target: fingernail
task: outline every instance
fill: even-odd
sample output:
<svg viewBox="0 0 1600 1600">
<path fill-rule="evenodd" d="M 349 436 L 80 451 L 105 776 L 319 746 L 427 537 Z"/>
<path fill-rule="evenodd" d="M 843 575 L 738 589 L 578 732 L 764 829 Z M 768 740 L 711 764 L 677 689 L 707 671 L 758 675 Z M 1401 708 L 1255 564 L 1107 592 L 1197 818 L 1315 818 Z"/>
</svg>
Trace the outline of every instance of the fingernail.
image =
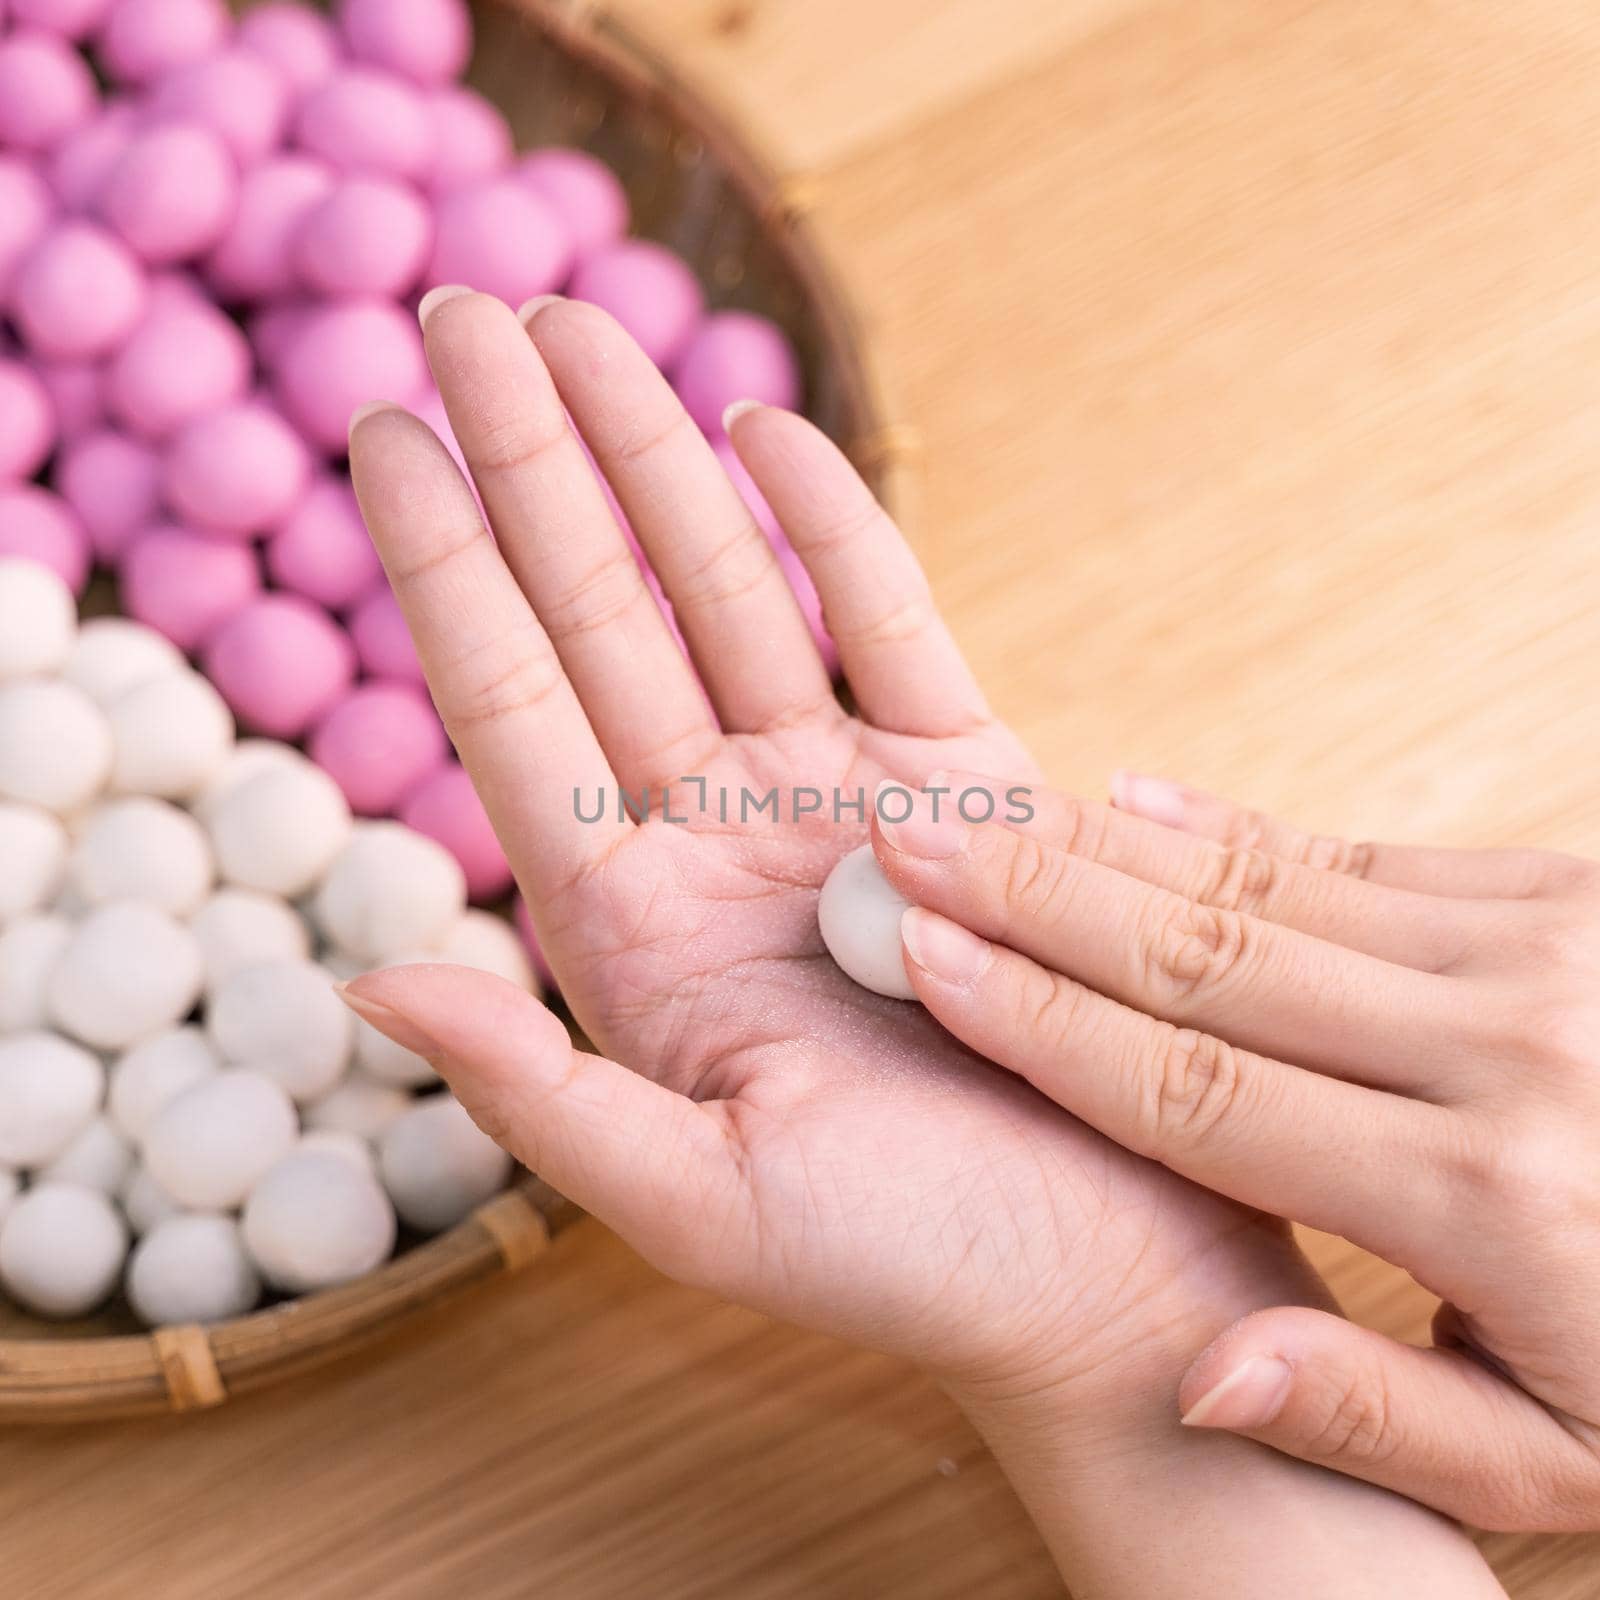
<svg viewBox="0 0 1600 1600">
<path fill-rule="evenodd" d="M 879 784 L 873 800 L 883 836 L 898 851 L 926 859 L 944 859 L 960 852 L 969 831 L 949 797 L 918 796 L 910 787 L 887 780 Z M 909 815 L 901 816 L 909 804 Z"/>
<path fill-rule="evenodd" d="M 445 302 L 472 292 L 466 285 L 441 285 L 427 291 L 420 300 L 418 307 L 418 319 L 421 326 L 425 329 L 432 314 Z"/>
<path fill-rule="evenodd" d="M 916 964 L 935 976 L 952 983 L 965 983 L 978 975 L 988 958 L 989 948 L 987 943 L 952 921 L 914 905 L 901 915 L 901 939 Z"/>
<path fill-rule="evenodd" d="M 405 1048 L 420 1056 L 431 1058 L 442 1054 L 440 1045 L 407 1018 L 389 1006 L 356 992 L 345 982 L 333 986 L 339 997 L 356 1015 Z"/>
<path fill-rule="evenodd" d="M 751 398 L 742 398 L 730 403 L 723 411 L 721 420 L 724 431 L 729 431 L 736 420 L 748 413 L 760 408 L 761 402 Z"/>
<path fill-rule="evenodd" d="M 516 314 L 520 322 L 526 327 L 537 313 L 545 307 L 566 298 L 558 294 L 541 294 L 525 301 L 518 309 Z"/>
<path fill-rule="evenodd" d="M 368 418 L 381 412 L 400 408 L 387 401 L 374 401 L 360 405 L 350 415 L 346 437 L 353 435 L 359 424 Z"/>
<path fill-rule="evenodd" d="M 1166 780 L 1120 770 L 1113 774 L 1110 787 L 1113 800 L 1118 808 L 1165 826 L 1180 826 L 1185 818 L 1184 787 Z"/>
<path fill-rule="evenodd" d="M 1287 1397 L 1292 1379 L 1292 1368 L 1278 1356 L 1258 1355 L 1247 1359 L 1204 1394 L 1181 1418 L 1184 1426 L 1244 1430 L 1262 1427 L 1275 1418 Z"/>
<path fill-rule="evenodd" d="M 1020 785 L 1005 785 L 977 774 L 941 771 L 930 775 L 923 782 L 922 789 L 931 795 L 937 790 L 942 790 L 938 797 L 941 813 L 950 809 L 970 824 L 975 825 L 1005 817 L 1008 808 L 1007 789 L 1020 789 Z"/>
</svg>

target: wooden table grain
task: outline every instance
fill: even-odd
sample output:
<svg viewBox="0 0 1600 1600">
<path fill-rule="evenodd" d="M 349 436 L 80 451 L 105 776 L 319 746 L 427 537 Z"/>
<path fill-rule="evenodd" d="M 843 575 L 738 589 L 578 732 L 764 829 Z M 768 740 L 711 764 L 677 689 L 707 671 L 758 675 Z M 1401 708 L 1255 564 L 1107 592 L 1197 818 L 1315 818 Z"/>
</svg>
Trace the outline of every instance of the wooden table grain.
<svg viewBox="0 0 1600 1600">
<path fill-rule="evenodd" d="M 1117 763 L 1183 776 L 1332 830 L 1462 843 L 1529 842 L 1600 853 L 1594 703 L 1600 660 L 1600 16 L 1587 0 L 1428 0 L 619 0 L 624 15 L 701 77 L 820 198 L 818 223 L 856 291 L 899 404 L 926 449 L 917 537 L 947 611 L 997 701 L 1060 782 L 1098 793 Z M 962 1420 L 914 1373 L 669 1286 L 589 1223 L 524 1280 L 501 1284 L 328 1373 L 193 1419 L 0 1436 L 0 1588 L 9 1600 L 680 1600 L 1043 1600 L 1060 1586 L 993 1464 Z M 1583 1600 L 1600 1592 L 1600 1540 L 1494 1537 L 1485 1544 L 1517 1600 Z M 1429 1305 L 1404 1278 L 1335 1240 L 1311 1241 L 1352 1313 L 1394 1333 L 1422 1336 Z"/>
</svg>

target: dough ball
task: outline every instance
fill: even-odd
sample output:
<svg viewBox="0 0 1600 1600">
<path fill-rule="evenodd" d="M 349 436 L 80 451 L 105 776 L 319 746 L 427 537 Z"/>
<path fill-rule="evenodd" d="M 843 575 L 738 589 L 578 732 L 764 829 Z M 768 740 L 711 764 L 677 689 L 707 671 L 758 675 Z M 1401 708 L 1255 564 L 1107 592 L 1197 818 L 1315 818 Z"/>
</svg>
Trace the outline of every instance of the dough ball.
<svg viewBox="0 0 1600 1600">
<path fill-rule="evenodd" d="M 147 292 L 142 269 L 126 246 L 106 230 L 87 222 L 71 219 L 51 225 L 16 263 L 9 290 L 10 310 L 29 350 L 40 359 L 57 362 L 94 361 L 112 351 L 129 335 L 145 311 Z"/>
<path fill-rule="evenodd" d="M 169 1101 L 154 1118 L 144 1140 L 144 1159 L 154 1181 L 181 1206 L 204 1210 L 227 1210 L 241 1205 L 265 1173 L 290 1152 L 300 1133 L 293 1103 L 280 1085 L 260 1073 L 232 1068 L 201 1080 Z"/>
<path fill-rule="evenodd" d="M 275 583 L 332 610 L 342 610 L 355 602 L 382 579 L 382 569 L 349 481 L 330 474 L 316 481 L 266 546 L 267 567 Z"/>
<path fill-rule="evenodd" d="M 37 1175 L 36 1181 L 70 1183 L 97 1190 L 109 1197 L 117 1197 L 131 1176 L 135 1162 L 132 1148 L 108 1118 L 101 1116 L 96 1118 L 49 1163 Z"/>
<path fill-rule="evenodd" d="M 268 156 L 281 143 L 289 113 L 289 89 L 278 72 L 256 52 L 230 47 L 200 59 L 174 66 L 157 81 L 147 103 L 149 113 L 154 120 L 191 122 L 206 127 L 223 141 L 241 171 Z"/>
<path fill-rule="evenodd" d="M 235 38 L 238 46 L 253 51 L 270 63 L 297 94 L 302 94 L 331 75 L 340 60 L 339 42 L 331 19 L 297 0 L 267 0 L 248 8 L 238 22 Z"/>
<path fill-rule="evenodd" d="M 580 260 L 597 250 L 623 238 L 629 227 L 629 204 L 621 181 L 605 162 L 583 150 L 565 146 L 553 146 L 532 150 L 517 165 L 516 176 L 549 203 L 561 218 Z"/>
<path fill-rule="evenodd" d="M 512 1158 L 476 1127 L 462 1106 L 449 1094 L 428 1097 L 390 1125 L 380 1144 L 380 1169 L 384 1184 L 404 1222 L 421 1231 L 435 1234 L 455 1225 L 505 1187 L 513 1168 Z"/>
<path fill-rule="evenodd" d="M 339 66 L 302 98 L 295 121 L 294 142 L 342 171 L 375 173 L 413 179 L 425 178 L 432 162 L 432 128 L 424 100 L 416 86 L 388 72 L 371 67 Z"/>
<path fill-rule="evenodd" d="M 287 414 L 310 441 L 331 457 L 345 454 L 350 416 L 361 404 L 381 400 L 410 405 L 428 386 L 429 379 L 417 318 L 387 299 L 363 298 L 329 302 L 312 311 L 289 336 L 275 371 L 276 392 Z"/>
<path fill-rule="evenodd" d="M 597 249 L 579 264 L 566 291 L 569 297 L 597 303 L 617 319 L 659 367 L 669 368 L 704 313 L 704 295 L 688 264 L 666 247 L 650 241 L 630 238 Z"/>
<path fill-rule="evenodd" d="M 531 297 L 558 289 L 570 273 L 574 256 L 573 244 L 557 210 L 529 186 L 510 176 L 469 181 L 441 195 L 436 205 L 433 249 L 424 278 L 426 284 L 463 284 L 498 297 L 515 308 Z"/>
<path fill-rule="evenodd" d="M 50 904 L 63 882 L 70 845 L 67 830 L 58 817 L 36 806 L 0 800 L 0 925 L 23 913 L 32 912 Z"/>
<path fill-rule="evenodd" d="M 311 955 L 310 940 L 304 920 L 280 898 L 251 890 L 224 888 L 215 893 L 190 919 L 190 928 L 200 942 L 205 966 L 207 988 L 213 991 L 239 970 L 262 963 L 305 961 Z"/>
<path fill-rule="evenodd" d="M 0 1283 L 20 1304 L 42 1316 L 65 1319 L 85 1315 L 107 1300 L 118 1282 L 127 1250 L 127 1229 L 110 1200 L 97 1191 L 68 1183 L 36 1183 L 15 1203 L 0 1230 Z"/>
<path fill-rule="evenodd" d="M 433 221 L 426 203 L 409 183 L 383 176 L 357 174 L 344 176 L 327 195 L 308 210 L 291 244 L 291 258 L 300 282 L 313 293 L 325 297 L 363 294 L 400 299 L 415 286 L 427 261 L 433 233 Z"/>
<path fill-rule="evenodd" d="M 96 114 L 51 147 L 46 163 L 50 186 L 66 212 L 80 215 L 90 211 L 105 181 L 135 130 L 138 119 L 133 105 L 127 100 L 102 101 Z"/>
<path fill-rule="evenodd" d="M 254 1188 L 243 1211 L 243 1231 L 247 1248 L 266 1279 L 289 1293 L 303 1293 L 351 1281 L 377 1268 L 392 1253 L 397 1229 L 394 1210 L 377 1179 L 343 1154 L 300 1150 L 279 1162 Z"/>
<path fill-rule="evenodd" d="M 93 76 L 84 58 L 57 34 L 20 27 L 8 37 L 0 36 L 0 143 L 18 151 L 46 151 L 94 115 L 97 95 Z"/>
<path fill-rule="evenodd" d="M 178 1094 L 219 1071 L 221 1063 L 201 1027 L 190 1024 L 159 1034 L 128 1051 L 113 1064 L 109 1078 L 108 1108 L 111 1119 L 124 1136 L 135 1143 L 142 1142 L 155 1116 Z"/>
<path fill-rule="evenodd" d="M 35 363 L 34 371 L 49 395 L 56 422 L 58 438 L 65 445 L 100 427 L 104 421 L 102 367 L 92 360 L 40 360 Z"/>
<path fill-rule="evenodd" d="M 260 401 L 243 400 L 193 417 L 175 433 L 167 459 L 163 488 L 175 512 L 198 528 L 223 536 L 244 539 L 276 527 L 298 502 L 310 477 L 310 458 L 299 436 L 275 410 Z"/>
<path fill-rule="evenodd" d="M 483 910 L 471 909 L 462 915 L 439 943 L 432 959 L 471 968 L 501 977 L 521 988 L 535 993 L 537 988 L 532 962 L 518 933 L 504 917 Z"/>
<path fill-rule="evenodd" d="M 327 1094 L 305 1107 L 305 1123 L 310 1130 L 346 1133 L 376 1143 L 392 1123 L 412 1107 L 412 1097 L 402 1089 L 352 1072 Z"/>
<path fill-rule="evenodd" d="M 146 125 L 135 129 L 96 196 L 96 210 L 113 231 L 148 265 L 167 265 L 190 259 L 216 245 L 231 221 L 237 201 L 238 172 L 226 144 L 212 130 L 193 122 Z"/>
<path fill-rule="evenodd" d="M 115 564 L 135 534 L 150 524 L 158 514 L 161 465 L 158 456 L 147 444 L 99 427 L 73 438 L 58 455 L 52 474 L 53 487 L 81 522 L 95 556 L 104 564 Z"/>
<path fill-rule="evenodd" d="M 49 457 L 55 442 L 56 422 L 49 395 L 35 373 L 23 363 L 0 357 L 0 481 L 31 478 Z"/>
<path fill-rule="evenodd" d="M 184 669 L 183 657 L 171 642 L 143 624 L 122 617 L 99 617 L 86 622 L 78 632 L 76 643 L 63 669 L 63 676 L 104 708 L 125 692 L 158 677 L 169 676 Z"/>
<path fill-rule="evenodd" d="M 322 963 L 340 983 L 344 983 L 373 969 L 373 965 L 370 961 L 330 947 L 323 953 Z"/>
<path fill-rule="evenodd" d="M 0 1166 L 32 1170 L 53 1160 L 94 1120 L 104 1094 L 105 1074 L 100 1062 L 92 1053 L 53 1033 L 36 1030 L 0 1039 Z"/>
<path fill-rule="evenodd" d="M 194 795 L 217 773 L 234 743 L 233 720 L 217 691 L 198 673 L 182 671 L 139 683 L 112 701 L 108 714 L 116 752 L 110 780 L 114 790 L 181 800 Z"/>
<path fill-rule="evenodd" d="M 62 915 L 42 912 L 19 916 L 0 929 L 0 1035 L 46 1028 L 48 1022 L 44 998 L 49 975 L 71 937 L 72 923 Z M 4 883 L 4 867 L 0 864 L 0 883 Z M 5 853 L 0 845 L 0 860 Z"/>
<path fill-rule="evenodd" d="M 208 822 L 222 877 L 233 885 L 292 898 L 300 897 L 318 883 L 348 844 L 352 826 L 348 805 L 334 781 L 307 762 L 276 764 L 236 784 L 208 807 Z"/>
<path fill-rule="evenodd" d="M 113 417 L 132 433 L 152 442 L 165 439 L 186 422 L 209 411 L 239 401 L 249 388 L 254 358 L 239 326 L 210 302 L 186 294 L 157 302 L 110 362 L 106 375 L 106 403 Z"/>
<path fill-rule="evenodd" d="M 507 120 L 499 108 L 474 89 L 454 83 L 429 92 L 426 103 L 435 146 L 434 159 L 428 179 L 435 193 L 468 181 L 498 174 L 509 165 L 513 152 L 513 140 Z"/>
<path fill-rule="evenodd" d="M 138 532 L 122 554 L 119 573 L 121 602 L 128 613 L 186 651 L 196 650 L 220 627 L 236 615 L 258 595 L 262 588 L 258 557 L 251 545 L 222 540 L 172 525 L 157 525 Z"/>
<path fill-rule="evenodd" d="M 210 816 L 218 801 L 248 779 L 270 769 L 286 767 L 304 769 L 307 764 L 303 755 L 294 747 L 276 740 L 247 738 L 237 741 L 222 765 L 190 802 L 190 808 L 198 818 L 209 825 Z"/>
<path fill-rule="evenodd" d="M 395 951 L 433 947 L 465 910 L 465 878 L 456 860 L 439 844 L 393 822 L 369 822 L 356 825 L 347 844 L 332 864 L 313 902 L 314 916 L 330 942 L 347 951 L 375 962 Z"/>
<path fill-rule="evenodd" d="M 842 858 L 826 879 L 818 901 L 818 922 L 825 945 L 838 966 L 857 983 L 881 995 L 901 999 L 917 998 L 905 971 L 900 934 L 900 918 L 909 905 L 887 882 L 869 845 L 860 846 Z"/>
<path fill-rule="evenodd" d="M 0 1168 L 0 1226 L 3 1226 L 7 1216 L 22 1192 L 22 1181 L 16 1173 L 4 1168 Z"/>
<path fill-rule="evenodd" d="M 342 1130 L 320 1129 L 304 1133 L 296 1146 L 296 1154 L 321 1152 L 351 1162 L 356 1168 L 376 1180 L 377 1174 L 376 1156 L 372 1144 L 360 1136 Z"/>
<path fill-rule="evenodd" d="M 71 591 L 56 573 L 35 562 L 19 558 L 0 558 L 0 681 L 56 672 L 64 665 L 72 651 L 77 630 L 75 602 Z"/>
<path fill-rule="evenodd" d="M 340 29 L 352 59 L 391 71 L 424 86 L 444 84 L 464 73 L 472 50 L 472 21 L 464 0 L 344 0 L 336 9 Z"/>
<path fill-rule="evenodd" d="M 335 180 L 330 167 L 314 158 L 290 153 L 271 158 L 249 169 L 242 177 L 234 219 L 206 261 L 205 270 L 209 282 L 224 301 L 262 300 L 287 296 L 297 285 L 291 258 L 291 243 L 308 212 L 329 193 Z"/>
<path fill-rule="evenodd" d="M 121 83 L 141 84 L 184 62 L 199 59 L 220 49 L 232 24 L 222 0 L 114 0 L 97 41 L 100 62 L 111 77 Z"/>
<path fill-rule="evenodd" d="M 64 38 L 80 42 L 102 23 L 110 8 L 110 0 L 10 0 L 10 16 L 15 25 L 46 29 Z"/>
<path fill-rule="evenodd" d="M 284 961 L 243 967 L 222 982 L 212 994 L 205 1024 L 214 1048 L 229 1064 L 246 1067 L 276 1082 L 297 1101 L 310 1101 L 329 1091 L 341 1078 L 350 1062 L 354 1018 L 335 992 L 333 975 L 310 961 Z"/>
<path fill-rule="evenodd" d="M 768 318 L 746 311 L 726 310 L 707 316 L 688 338 L 673 367 L 673 383 L 688 412 L 703 432 L 714 436 L 722 431 L 722 414 L 735 400 L 748 399 L 792 410 L 802 397 L 799 360 L 786 334 Z"/>
<path fill-rule="evenodd" d="M 369 678 L 424 685 L 425 679 L 408 627 L 393 594 L 386 582 L 372 591 L 356 608 L 350 617 L 350 633 L 363 671 Z"/>
<path fill-rule="evenodd" d="M 90 575 L 90 540 L 68 503 L 36 483 L 0 483 L 0 557 L 46 565 L 75 594 L 82 594 Z"/>
<path fill-rule="evenodd" d="M 223 624 L 207 641 L 203 657 L 205 669 L 242 722 L 255 730 L 279 738 L 297 738 L 341 697 L 354 677 L 355 659 L 352 644 L 342 627 L 320 607 L 292 594 L 279 592 L 259 596 Z"/>
<path fill-rule="evenodd" d="M 6 287 L 17 264 L 47 232 L 56 209 L 50 189 L 33 159 L 20 153 L 0 152 L 0 292 Z"/>
<path fill-rule="evenodd" d="M 81 690 L 58 680 L 30 679 L 0 686 L 0 799 L 22 802 L 64 815 L 82 807 L 102 790 L 111 772 L 113 757 L 112 730 L 104 713 Z"/>
<path fill-rule="evenodd" d="M 69 865 L 71 881 L 86 905 L 94 906 L 116 901 L 139 901 L 184 918 L 197 910 L 207 896 L 214 876 L 210 844 L 201 826 L 186 812 L 166 802 L 142 795 L 101 804 L 91 815 L 76 840 Z"/>
<path fill-rule="evenodd" d="M 433 704 L 423 693 L 399 684 L 367 683 L 353 689 L 321 719 L 311 737 L 308 749 L 314 761 L 338 782 L 354 812 L 381 817 L 392 812 L 402 798 L 445 764 L 449 746 Z"/>
<path fill-rule="evenodd" d="M 207 1214 L 174 1214 L 155 1222 L 135 1248 L 128 1265 L 126 1289 L 129 1302 L 138 1318 L 150 1327 L 214 1323 L 242 1315 L 257 1305 L 262 1282 L 246 1251 L 239 1226 L 231 1217 Z"/>
<path fill-rule="evenodd" d="M 512 871 L 492 824 L 467 772 L 452 760 L 414 787 L 406 796 L 397 814 L 401 822 L 445 846 L 463 867 L 470 898 L 480 903 L 499 899 L 512 885 Z"/>
<path fill-rule="evenodd" d="M 155 1182 L 143 1164 L 135 1167 L 120 1197 L 120 1202 L 131 1231 L 136 1236 L 143 1236 L 167 1218 L 184 1214 L 183 1208 Z"/>
<path fill-rule="evenodd" d="M 0 558 L 21 558 L 49 568 L 75 594 L 81 593 L 87 584 L 91 553 L 87 534 L 71 508 L 59 496 L 32 482 L 6 485 L 0 482 Z"/>
<path fill-rule="evenodd" d="M 92 910 L 78 925 L 51 973 L 47 995 L 48 1012 L 57 1027 L 85 1043 L 106 1051 L 123 1050 L 172 1026 L 192 1009 L 201 991 L 203 972 L 199 945 L 187 928 L 159 909 L 135 903 L 117 903 Z"/>
</svg>

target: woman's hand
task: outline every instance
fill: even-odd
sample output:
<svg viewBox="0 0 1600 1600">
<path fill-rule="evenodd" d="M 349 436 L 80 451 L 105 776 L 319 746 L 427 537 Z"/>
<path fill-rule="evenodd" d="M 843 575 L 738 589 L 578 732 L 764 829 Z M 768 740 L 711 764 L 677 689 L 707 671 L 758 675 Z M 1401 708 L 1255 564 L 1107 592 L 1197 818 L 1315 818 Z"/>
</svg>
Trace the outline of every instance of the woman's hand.
<svg viewBox="0 0 1600 1600">
<path fill-rule="evenodd" d="M 432 300 L 424 323 L 428 356 L 499 545 L 449 455 L 423 424 L 396 408 L 368 415 L 354 427 L 352 465 L 365 513 L 416 638 L 441 713 L 506 843 L 565 998 L 606 1059 L 571 1052 L 560 1024 L 532 1000 L 451 968 L 363 978 L 351 994 L 398 1006 L 472 1070 L 455 1081 L 468 1106 L 520 1155 L 669 1272 L 768 1310 L 913 1357 L 951 1378 L 1035 1385 L 1073 1377 L 1152 1341 L 1190 1339 L 1202 1315 L 1316 1293 L 1284 1239 L 1248 1213 L 1120 1150 L 960 1045 L 918 1008 L 873 997 L 842 976 L 820 945 L 814 903 L 827 870 L 866 833 L 863 814 L 790 816 L 795 789 L 870 795 L 885 776 L 915 782 L 938 765 L 979 765 L 1032 776 L 1029 759 L 990 715 L 939 619 L 909 551 L 830 443 L 794 415 L 758 412 L 736 425 L 741 451 L 819 584 L 862 715 L 843 711 L 770 547 L 665 382 L 609 316 L 581 303 L 555 302 L 530 317 L 532 335 L 488 296 Z M 699 682 L 662 618 L 563 407 L 582 431 L 660 577 L 701 670 Z M 739 793 L 776 790 L 785 813 L 739 816 Z M 655 797 L 647 821 L 617 816 L 618 788 Z"/>
<path fill-rule="evenodd" d="M 908 973 L 930 1012 L 971 1048 L 1014 1070 L 1121 1144 L 1238 1201 L 1342 1235 L 1401 1266 L 1443 1299 L 1432 1350 L 1413 1349 L 1302 1306 L 1254 1313 L 1227 1330 L 1191 1366 L 1180 1391 L 1188 1424 L 1236 1432 L 1409 1495 L 1486 1528 L 1580 1529 L 1600 1525 L 1600 927 L 1600 869 L 1547 853 L 1427 850 L 1316 839 L 1161 780 L 1119 775 L 1116 808 L 1037 794 L 1031 819 L 965 824 L 953 799 L 919 795 L 911 820 L 874 830 L 880 863 L 914 908 L 903 921 Z M 958 773 L 937 778 L 976 820 L 1006 785 Z"/>
<path fill-rule="evenodd" d="M 560 1023 L 531 997 L 483 974 L 426 965 L 363 976 L 346 992 L 366 1017 L 437 1064 L 482 1126 L 670 1274 L 800 1323 L 910 1357 L 940 1377 L 988 1434 L 1083 1593 L 1382 1595 L 1499 1593 L 1459 1534 L 1410 1504 L 1220 1435 L 1183 1434 L 1169 1410 L 1176 1379 L 1216 1327 L 1274 1303 L 1327 1304 L 1283 1227 L 1122 1150 L 959 1043 L 920 1008 L 863 992 L 822 951 L 816 897 L 828 869 L 866 834 L 864 811 L 832 812 L 832 794 L 868 804 L 880 779 L 917 783 L 937 766 L 976 766 L 1031 780 L 1032 764 L 981 699 L 901 538 L 835 449 L 796 416 L 758 409 L 733 423 L 736 446 L 817 584 L 860 714 L 843 711 L 769 545 L 661 376 L 607 315 L 558 300 L 517 319 L 493 299 L 460 291 L 430 295 L 422 310 L 428 356 L 491 527 L 440 441 L 404 411 L 380 407 L 355 421 L 351 463 L 362 504 L 445 720 L 505 843 L 565 997 L 605 1056 L 574 1051 Z M 674 606 L 698 679 L 657 608 L 569 417 L 586 439 Z M 648 821 L 617 815 L 617 790 L 653 794 Z M 783 815 L 740 812 L 743 791 L 779 794 Z M 790 805 L 799 791 L 821 792 L 824 806 L 795 820 Z"/>
</svg>

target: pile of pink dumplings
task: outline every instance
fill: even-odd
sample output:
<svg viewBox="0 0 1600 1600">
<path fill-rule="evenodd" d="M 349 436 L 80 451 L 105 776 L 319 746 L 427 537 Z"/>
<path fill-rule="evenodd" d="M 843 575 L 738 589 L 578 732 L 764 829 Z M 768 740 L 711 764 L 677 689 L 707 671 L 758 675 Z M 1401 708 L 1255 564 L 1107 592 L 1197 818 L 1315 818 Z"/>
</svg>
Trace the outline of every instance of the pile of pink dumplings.
<svg viewBox="0 0 1600 1600">
<path fill-rule="evenodd" d="M 234 20 L 222 0 L 0 0 L 0 554 L 41 560 L 81 594 L 94 565 L 115 571 L 124 609 L 195 659 L 248 731 L 302 744 L 361 816 L 395 816 L 449 848 L 479 903 L 508 891 L 512 875 L 472 787 L 451 753 L 353 497 L 343 456 L 350 413 L 372 399 L 408 404 L 449 436 L 422 353 L 415 300 L 438 282 L 466 283 L 512 303 L 557 290 L 604 305 L 639 338 L 713 442 L 777 548 L 826 652 L 815 594 L 720 430 L 722 409 L 739 397 L 794 406 L 801 386 L 794 350 L 773 323 L 741 311 L 710 312 L 692 270 L 664 246 L 628 236 L 628 204 L 616 176 L 589 154 L 556 146 L 518 155 L 498 108 L 460 81 L 473 44 L 464 0 L 338 0 L 330 15 L 294 0 L 264 0 Z"/>
</svg>

